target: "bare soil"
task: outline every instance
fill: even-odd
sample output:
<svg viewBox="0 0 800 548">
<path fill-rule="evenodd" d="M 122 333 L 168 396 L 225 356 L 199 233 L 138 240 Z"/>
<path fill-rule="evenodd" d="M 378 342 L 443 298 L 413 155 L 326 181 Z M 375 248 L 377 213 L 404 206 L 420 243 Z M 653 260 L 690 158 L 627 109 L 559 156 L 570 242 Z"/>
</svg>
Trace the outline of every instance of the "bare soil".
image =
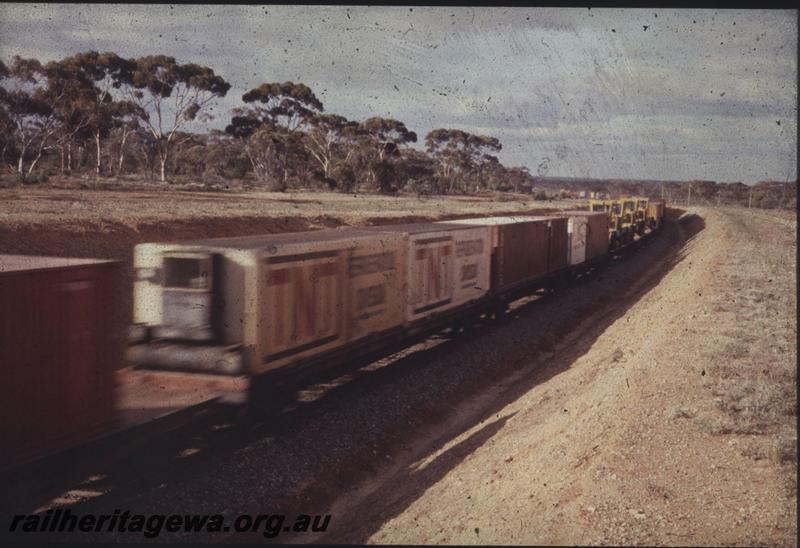
<svg viewBox="0 0 800 548">
<path fill-rule="evenodd" d="M 421 218 L 431 219 L 449 215 L 489 214 L 519 212 L 535 209 L 574 207 L 577 201 L 533 201 L 530 195 L 505 194 L 496 196 L 435 196 L 419 197 L 407 195 L 394 196 L 313 192 L 211 192 L 174 190 L 167 187 L 157 190 L 127 190 L 125 186 L 115 190 L 70 189 L 47 187 L 17 187 L 0 190 L 0 225 L 6 228 L 16 228 L 26 225 L 55 226 L 59 225 L 76 226 L 83 225 L 85 230 L 102 229 L 104 225 L 118 223 L 134 229 L 143 224 L 149 226 L 156 222 L 197 221 L 199 225 L 203 220 L 230 218 L 254 219 L 259 218 L 284 219 L 300 218 L 326 227 L 329 223 L 354 224 L 369 224 L 374 220 L 396 219 L 400 222 Z"/>
</svg>

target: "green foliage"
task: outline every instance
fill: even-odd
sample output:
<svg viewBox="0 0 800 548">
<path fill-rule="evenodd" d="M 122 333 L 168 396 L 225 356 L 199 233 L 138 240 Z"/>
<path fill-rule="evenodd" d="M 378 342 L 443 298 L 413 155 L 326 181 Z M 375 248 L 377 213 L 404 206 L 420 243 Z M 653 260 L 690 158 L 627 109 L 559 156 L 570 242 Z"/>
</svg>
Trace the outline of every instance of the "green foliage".
<svg viewBox="0 0 800 548">
<path fill-rule="evenodd" d="M 212 118 L 206 111 L 213 100 L 226 95 L 231 86 L 221 77 L 215 74 L 213 69 L 192 63 L 181 65 L 172 57 L 160 55 L 142 57 L 134 60 L 132 70 L 124 73 L 118 82 L 120 88 L 124 89 L 126 99 L 140 108 L 144 125 L 153 136 L 156 143 L 160 164 L 160 178 L 162 182 L 166 181 L 166 165 L 169 155 L 170 145 L 176 133 L 187 123 L 201 118 L 204 122 Z M 167 108 L 166 99 L 171 99 Z"/>
<path fill-rule="evenodd" d="M 493 172 L 498 176 L 499 161 L 489 153 L 500 151 L 502 147 L 498 139 L 489 136 L 475 135 L 456 129 L 448 129 L 440 128 L 430 131 L 425 139 L 428 152 L 438 161 L 438 168 L 437 173 L 448 193 L 455 191 L 466 192 L 472 189 L 479 190 L 481 186 L 482 175 L 486 172 Z"/>
<path fill-rule="evenodd" d="M 333 182 L 333 189 L 342 192 L 348 193 L 353 191 L 357 185 L 357 175 L 355 170 L 351 164 L 346 162 L 338 162 L 332 167 L 331 178 Z"/>
<path fill-rule="evenodd" d="M 360 124 L 361 131 L 376 141 L 381 149 L 385 150 L 389 149 L 394 150 L 400 145 L 417 141 L 417 136 L 415 132 L 408 130 L 403 122 L 397 120 L 378 117 L 372 117 Z"/>
<path fill-rule="evenodd" d="M 313 115 L 323 110 L 323 106 L 308 86 L 291 82 L 265 83 L 245 93 L 241 98 L 248 106 L 244 108 L 236 109 L 230 125 L 225 130 L 238 137 L 249 137 L 260 127 L 265 124 L 286 129 L 292 131 Z"/>
<path fill-rule="evenodd" d="M 385 159 L 374 159 L 370 164 L 370 170 L 374 177 L 374 182 L 379 192 L 387 194 L 395 194 L 399 189 L 395 179 L 395 170 L 392 163 Z"/>
</svg>

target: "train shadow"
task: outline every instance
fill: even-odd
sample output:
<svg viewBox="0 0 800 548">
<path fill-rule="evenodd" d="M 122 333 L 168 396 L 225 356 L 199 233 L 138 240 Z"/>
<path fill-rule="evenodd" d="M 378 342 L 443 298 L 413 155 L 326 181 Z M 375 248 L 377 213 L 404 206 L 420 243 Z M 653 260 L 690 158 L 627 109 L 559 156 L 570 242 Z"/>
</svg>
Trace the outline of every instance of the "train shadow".
<svg viewBox="0 0 800 548">
<path fill-rule="evenodd" d="M 402 513 L 413 501 L 498 432 L 512 416 L 496 417 L 500 411 L 534 387 L 566 370 L 593 345 L 594 341 L 685 257 L 685 244 L 705 228 L 703 218 L 670 208 L 662 233 L 626 256 L 616 256 L 608 264 L 551 292 L 542 293 L 515 305 L 507 322 L 488 322 L 474 327 L 467 336 L 437 335 L 420 344 L 347 375 L 305 390 L 283 413 L 243 425 L 232 407 L 198 420 L 190 430 L 173 432 L 117 460 L 83 471 L 86 477 L 59 488 L 74 497 L 60 496 L 74 512 L 106 511 L 167 484 L 181 484 L 194 493 L 209 493 L 209 469 L 218 476 L 214 481 L 244 486 L 245 491 L 204 502 L 203 507 L 235 508 L 246 514 L 257 506 L 281 512 L 323 510 L 335 502 L 343 493 L 379 475 L 390 465 L 397 469 L 390 478 L 335 518 L 325 542 L 365 543 L 387 521 Z M 526 373 L 518 383 L 476 410 L 464 410 L 478 393 L 521 370 Z M 420 434 L 430 431 L 455 415 L 463 415 L 445 437 L 420 451 L 407 451 Z M 239 452 L 256 457 L 269 468 L 245 469 L 217 464 L 237 460 Z M 17 514 L 53 504 L 50 496 L 30 497 L 14 509 Z M 392 401 L 394 417 L 362 416 L 373 406 L 378 411 Z M 476 432 L 437 455 L 440 449 L 481 423 Z M 579 319 L 606 310 L 599 320 L 584 326 Z M 310 479 L 298 494 L 297 475 Z M 346 438 L 355 449 L 339 451 Z M 571 333 L 570 345 L 560 349 L 559 344 Z M 376 454 L 394 457 L 390 460 L 376 459 Z M 414 493 L 400 488 L 413 483 Z M 271 481 L 269 488 L 262 486 L 265 476 Z M 429 460 L 421 469 L 416 463 Z"/>
</svg>

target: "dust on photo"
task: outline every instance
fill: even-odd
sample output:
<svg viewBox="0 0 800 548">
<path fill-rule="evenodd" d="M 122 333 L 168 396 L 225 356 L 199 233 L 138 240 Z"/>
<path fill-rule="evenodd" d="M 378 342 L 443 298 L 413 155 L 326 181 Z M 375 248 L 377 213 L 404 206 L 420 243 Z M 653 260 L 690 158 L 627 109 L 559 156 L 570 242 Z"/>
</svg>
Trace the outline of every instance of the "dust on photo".
<svg viewBox="0 0 800 548">
<path fill-rule="evenodd" d="M 386 544 L 797 545 L 796 233 L 797 179 L 797 11 L 555 8 L 8 4 L 0 5 L 0 417 L 0 531 L 12 541 L 153 542 L 131 519 L 95 524 L 95 516 L 135 515 L 167 541 Z M 290 526 L 267 538 L 258 516 L 286 516 Z M 61 527 L 64 515 L 89 516 L 92 526 Z M 213 515 L 215 527 L 190 525 Z"/>
</svg>

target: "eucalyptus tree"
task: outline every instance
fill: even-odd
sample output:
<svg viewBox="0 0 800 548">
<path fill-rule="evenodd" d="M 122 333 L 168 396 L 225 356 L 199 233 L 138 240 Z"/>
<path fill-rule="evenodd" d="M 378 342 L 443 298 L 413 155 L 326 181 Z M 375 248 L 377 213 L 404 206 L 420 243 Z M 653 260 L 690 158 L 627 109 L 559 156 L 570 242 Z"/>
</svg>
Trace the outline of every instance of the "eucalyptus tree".
<svg viewBox="0 0 800 548">
<path fill-rule="evenodd" d="M 136 67 L 135 62 L 123 58 L 112 52 L 99 53 L 95 51 L 86 51 L 50 63 L 45 67 L 53 79 L 57 78 L 66 82 L 72 87 L 74 97 L 64 106 L 83 114 L 77 118 L 91 135 L 95 145 L 95 171 L 98 176 L 101 170 L 102 145 L 101 140 L 109 136 L 112 130 L 122 124 L 129 124 L 133 118 L 141 118 L 145 116 L 143 110 L 124 98 L 120 90 L 131 81 Z"/>
<path fill-rule="evenodd" d="M 13 146 L 13 134 L 15 127 L 10 117 L 7 107 L 7 99 L 8 91 L 0 84 L 0 140 L 2 140 L 2 151 L 0 154 L 0 161 L 4 166 L 7 165 L 7 154 Z M 11 75 L 8 66 L 0 59 L 0 83 Z"/>
<path fill-rule="evenodd" d="M 12 143 L 6 149 L 13 147 L 16 158 L 16 165 L 14 169 L 23 181 L 31 174 L 39 161 L 50 139 L 58 129 L 58 114 L 54 106 L 60 102 L 66 93 L 65 89 L 57 87 L 48 87 L 48 79 L 43 66 L 37 59 L 26 59 L 16 55 L 9 66 L 3 66 L 0 99 L 0 107 L 4 123 L 11 131 Z"/>
<path fill-rule="evenodd" d="M 523 189 L 530 190 L 532 187 L 532 176 L 527 166 L 517 166 L 506 169 L 506 180 L 509 186 L 515 193 L 519 193 Z M 503 187 L 501 190 L 505 190 Z"/>
<path fill-rule="evenodd" d="M 304 145 L 302 128 L 310 125 L 315 118 L 318 124 L 324 123 L 318 118 L 323 110 L 323 104 L 306 84 L 287 81 L 282 83 L 264 83 L 245 93 L 242 97 L 247 106 L 233 109 L 231 122 L 226 128 L 226 132 L 242 140 L 244 148 L 257 178 L 266 183 L 274 190 L 286 190 L 292 164 L 303 161 Z M 325 138 L 320 132 L 317 136 L 321 145 Z M 330 131 L 318 125 L 318 132 Z"/>
<path fill-rule="evenodd" d="M 82 142 L 91 137 L 95 109 L 95 87 L 91 79 L 70 57 L 59 61 L 52 61 L 42 66 L 42 73 L 46 78 L 46 91 L 57 120 L 52 146 L 60 151 L 62 176 L 65 171 L 65 154 L 68 168 L 72 170 L 72 145 L 76 142 Z"/>
<path fill-rule="evenodd" d="M 142 126 L 142 122 L 146 116 L 143 110 L 136 104 L 130 101 L 116 101 L 113 105 L 111 116 L 111 120 L 112 132 L 116 132 L 119 136 L 119 140 L 117 152 L 117 159 L 110 168 L 110 171 L 115 171 L 118 175 L 123 173 L 128 141 L 130 137 Z"/>
<path fill-rule="evenodd" d="M 430 131 L 425 139 L 428 152 L 438 160 L 439 165 L 438 174 L 447 184 L 447 192 L 452 192 L 456 187 L 458 178 L 462 178 L 462 189 L 467 189 L 463 185 L 467 182 L 463 179 L 473 175 L 478 166 L 485 162 L 491 162 L 490 152 L 500 151 L 502 147 L 498 139 L 486 136 L 476 135 L 461 130 L 440 128 Z"/>
<path fill-rule="evenodd" d="M 478 192 L 482 190 L 499 190 L 502 185 L 507 174 L 505 168 L 495 155 L 485 154 L 481 162 L 478 163 L 472 171 L 471 175 L 468 179 L 474 186 L 474 191 Z"/>
<path fill-rule="evenodd" d="M 395 160 L 396 174 L 401 185 L 406 187 L 410 190 L 418 195 L 427 195 L 439 192 L 435 180 L 436 161 L 429 155 L 423 151 L 417 150 L 409 147 L 401 151 L 401 153 Z"/>
<path fill-rule="evenodd" d="M 409 130 L 403 122 L 391 118 L 371 117 L 360 124 L 359 128 L 360 134 L 366 137 L 366 141 L 361 140 L 364 145 L 372 149 L 374 155 L 369 167 L 371 180 L 374 186 L 382 192 L 390 192 L 395 190 L 391 177 L 394 172 L 393 166 L 388 162 L 388 158 L 398 153 L 402 145 L 417 142 L 417 136 L 415 132 Z"/>
<path fill-rule="evenodd" d="M 219 178 L 231 178 L 240 179 L 244 177 L 250 167 L 250 163 L 244 151 L 234 137 L 220 130 L 212 129 L 208 134 L 204 162 L 204 177 Z"/>
<path fill-rule="evenodd" d="M 322 171 L 324 179 L 332 188 L 338 184 L 331 176 L 338 157 L 343 160 L 349 152 L 349 146 L 357 140 L 359 124 L 339 115 L 315 113 L 306 118 L 306 124 L 307 128 L 304 135 L 303 143 L 305 148 L 317 163 Z"/>
<path fill-rule="evenodd" d="M 210 107 L 214 100 L 225 96 L 231 86 L 210 68 L 192 63 L 180 64 L 172 57 L 161 55 L 143 57 L 133 60 L 133 68 L 126 76 L 123 83 L 126 98 L 139 107 L 144 114 L 143 125 L 155 139 L 160 167 L 160 180 L 166 183 L 166 167 L 171 144 L 178 132 L 193 120 L 206 121 L 211 120 Z"/>
</svg>

